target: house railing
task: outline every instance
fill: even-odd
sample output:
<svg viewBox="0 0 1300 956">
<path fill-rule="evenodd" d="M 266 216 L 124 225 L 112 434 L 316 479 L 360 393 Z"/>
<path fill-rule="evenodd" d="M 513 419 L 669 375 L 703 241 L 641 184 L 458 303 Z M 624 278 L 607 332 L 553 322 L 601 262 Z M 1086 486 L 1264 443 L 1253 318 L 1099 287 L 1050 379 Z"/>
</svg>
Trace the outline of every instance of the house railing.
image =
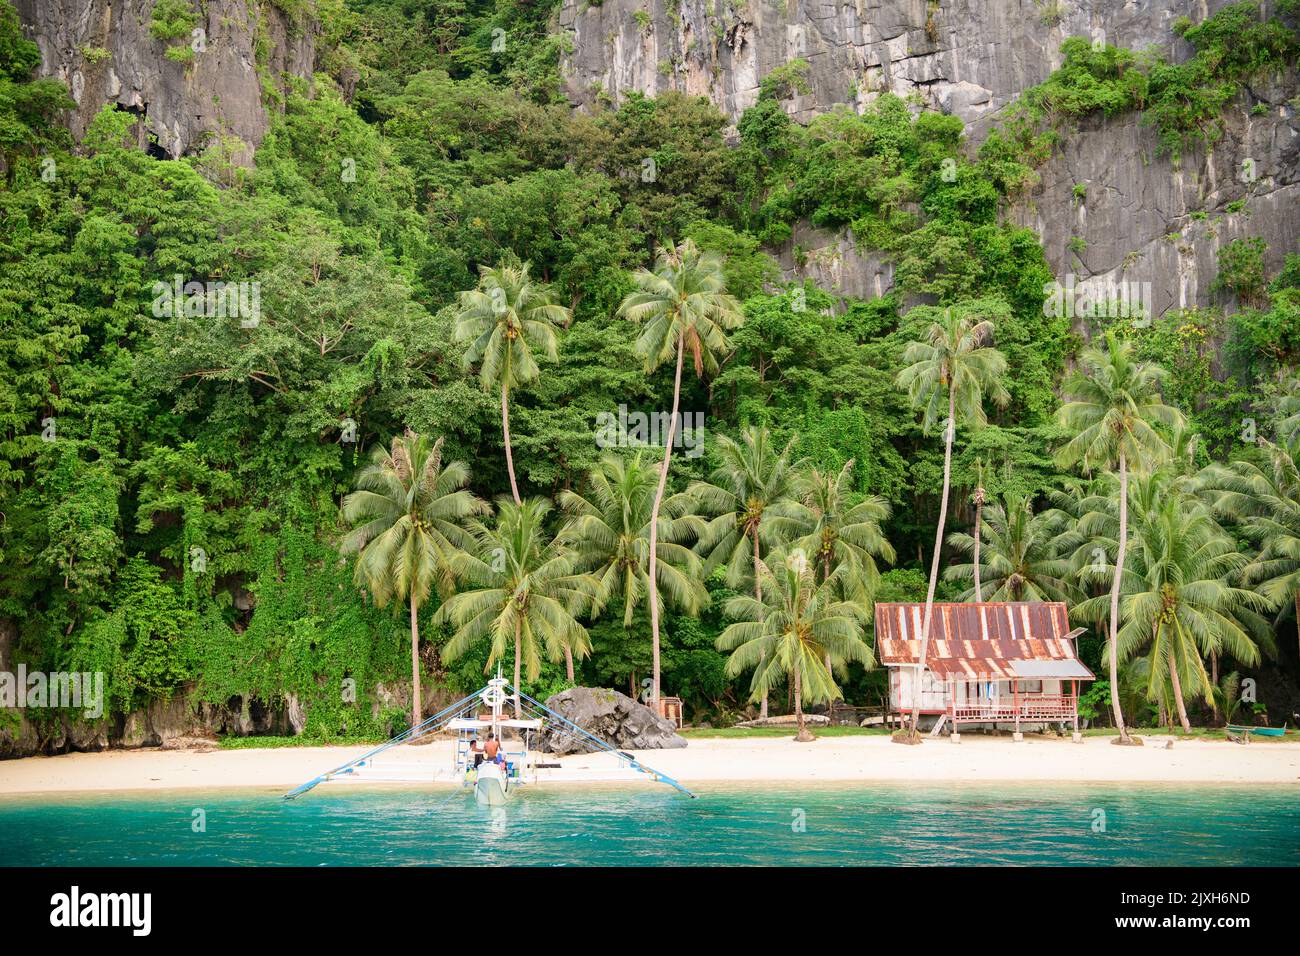
<svg viewBox="0 0 1300 956">
<path fill-rule="evenodd" d="M 1069 695 L 1026 695 L 1022 696 L 1004 696 L 953 703 L 949 709 L 949 718 L 955 721 L 981 721 L 1054 718 L 1073 718 L 1076 711 L 1076 697 Z"/>
</svg>

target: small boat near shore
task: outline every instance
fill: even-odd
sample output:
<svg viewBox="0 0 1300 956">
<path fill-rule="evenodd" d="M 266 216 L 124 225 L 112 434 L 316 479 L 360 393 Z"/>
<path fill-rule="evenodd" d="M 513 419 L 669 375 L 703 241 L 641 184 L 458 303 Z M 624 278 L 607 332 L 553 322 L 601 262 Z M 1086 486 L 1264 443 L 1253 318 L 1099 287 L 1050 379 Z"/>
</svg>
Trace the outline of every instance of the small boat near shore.
<svg viewBox="0 0 1300 956">
<path fill-rule="evenodd" d="M 1241 734 L 1252 734 L 1257 736 L 1276 737 L 1283 737 L 1286 732 L 1286 725 L 1278 727 L 1236 725 L 1230 725 L 1226 728 L 1230 733 Z"/>
<path fill-rule="evenodd" d="M 672 778 L 642 763 L 636 755 L 622 751 L 518 690 L 498 675 L 480 690 L 452 704 L 417 725 L 349 762 L 316 776 L 285 794 L 284 799 L 295 799 L 323 783 L 337 781 L 457 783 L 473 792 L 477 803 L 490 806 L 504 806 L 519 789 L 538 782 L 538 765 L 533 743 L 543 731 L 582 743 L 586 753 L 607 755 L 615 760 L 617 776 L 608 774 L 586 775 L 581 767 L 559 779 L 588 781 L 635 778 L 667 785 L 694 799 L 696 795 Z M 456 734 L 450 771 L 413 767 L 409 760 L 387 765 L 376 764 L 376 757 L 404 744 L 414 743 L 442 733 Z M 489 761 L 477 745 L 489 734 L 499 743 L 498 760 Z M 508 717 L 503 712 L 503 705 L 513 698 L 519 711 Z M 549 776 L 563 771 L 547 770 Z"/>
<path fill-rule="evenodd" d="M 535 763 L 531 748 L 532 734 L 542 729 L 542 719 L 509 719 L 503 717 L 502 710 L 507 698 L 507 681 L 497 676 L 480 693 L 480 703 L 490 708 L 490 714 L 476 714 L 451 719 L 445 727 L 457 733 L 454 772 L 463 776 L 464 786 L 473 788 L 476 802 L 482 806 L 503 806 L 522 782 L 536 779 L 535 772 L 531 772 Z M 483 732 L 498 742 L 497 760 L 487 760 L 478 745 Z M 508 749 L 504 733 L 507 729 L 517 737 L 514 750 Z"/>
</svg>

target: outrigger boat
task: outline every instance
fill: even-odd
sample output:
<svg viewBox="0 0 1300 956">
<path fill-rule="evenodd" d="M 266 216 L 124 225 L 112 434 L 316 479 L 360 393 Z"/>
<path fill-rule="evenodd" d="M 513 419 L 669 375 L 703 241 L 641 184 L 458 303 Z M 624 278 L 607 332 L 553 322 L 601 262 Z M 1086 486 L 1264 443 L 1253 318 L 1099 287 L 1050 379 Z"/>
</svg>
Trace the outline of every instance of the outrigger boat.
<svg viewBox="0 0 1300 956">
<path fill-rule="evenodd" d="M 645 765 L 633 755 L 618 749 L 513 687 L 499 675 L 480 690 L 452 704 L 417 725 L 343 765 L 323 773 L 286 793 L 284 799 L 293 799 L 328 781 L 361 779 L 379 782 L 413 782 L 458 781 L 464 789 L 472 788 L 477 804 L 493 806 L 505 805 L 521 788 L 538 783 L 538 765 L 532 744 L 536 735 L 545 730 L 585 743 L 589 752 L 613 754 L 619 771 L 632 771 L 653 781 L 663 783 L 694 799 L 696 795 L 672 778 Z M 411 761 L 386 766 L 376 763 L 376 757 L 404 744 L 413 743 L 441 732 L 455 732 L 456 742 L 449 776 L 445 771 L 431 772 L 428 768 L 412 767 Z M 502 763 L 481 760 L 475 767 L 472 743 L 488 732 L 501 742 Z M 519 707 L 513 717 L 504 717 L 502 708 L 513 696 Z M 505 741 L 502 734 L 507 732 L 516 739 Z"/>
<path fill-rule="evenodd" d="M 531 734 L 542 729 L 542 719 L 502 719 L 502 708 L 507 698 L 506 681 L 500 677 L 492 679 L 481 693 L 481 701 L 491 708 L 490 716 L 457 717 L 448 722 L 448 728 L 457 732 L 454 770 L 462 775 L 465 786 L 473 786 L 477 804 L 494 806 L 501 805 L 517 790 L 519 784 L 530 779 L 529 769 L 534 769 L 531 777 L 535 780 L 535 769 L 530 761 Z M 486 760 L 471 748 L 485 730 L 501 744 L 499 763 Z M 522 750 L 511 751 L 506 748 L 502 728 L 522 732 Z M 471 763 L 471 755 L 478 759 Z"/>
</svg>

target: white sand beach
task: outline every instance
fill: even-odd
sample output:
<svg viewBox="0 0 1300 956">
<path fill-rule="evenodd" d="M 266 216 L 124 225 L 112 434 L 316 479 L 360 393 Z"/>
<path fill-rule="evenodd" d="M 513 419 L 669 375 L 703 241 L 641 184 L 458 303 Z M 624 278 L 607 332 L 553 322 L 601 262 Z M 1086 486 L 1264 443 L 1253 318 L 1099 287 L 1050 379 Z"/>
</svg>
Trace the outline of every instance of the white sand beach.
<svg viewBox="0 0 1300 956">
<path fill-rule="evenodd" d="M 888 781 L 1115 782 L 1300 784 L 1300 743 L 1254 743 L 1246 747 L 1219 740 L 1185 739 L 1166 750 L 1166 737 L 1148 737 L 1144 748 L 1116 747 L 1109 737 L 1089 737 L 1077 745 L 1066 739 L 1027 736 L 1023 742 L 967 734 L 958 745 L 941 738 L 913 747 L 893 745 L 886 736 L 826 737 L 805 745 L 788 738 L 694 739 L 686 749 L 640 752 L 638 757 L 653 768 L 684 783 L 753 782 L 811 783 Z M 133 750 L 0 761 L 0 795 L 195 788 L 271 787 L 288 789 L 365 753 L 366 747 L 307 747 L 299 748 L 194 751 Z M 385 753 L 375 767 L 349 778 L 348 783 L 451 784 L 451 741 L 440 740 L 428 745 L 399 747 Z M 605 754 L 538 758 L 563 765 L 560 771 L 539 771 L 539 782 L 643 777 L 613 773 L 617 761 Z"/>
</svg>

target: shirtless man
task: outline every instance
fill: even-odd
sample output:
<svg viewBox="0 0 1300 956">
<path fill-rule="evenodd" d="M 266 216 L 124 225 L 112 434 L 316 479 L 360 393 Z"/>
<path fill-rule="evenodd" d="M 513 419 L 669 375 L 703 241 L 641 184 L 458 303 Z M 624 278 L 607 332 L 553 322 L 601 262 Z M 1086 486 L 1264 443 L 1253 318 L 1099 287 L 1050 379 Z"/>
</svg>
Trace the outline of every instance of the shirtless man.
<svg viewBox="0 0 1300 956">
<path fill-rule="evenodd" d="M 496 763 L 501 769 L 503 775 L 508 775 L 509 771 L 508 765 L 503 751 L 501 750 L 500 743 L 493 735 L 489 735 L 484 748 L 484 753 L 485 759 L 489 762 Z"/>
</svg>

